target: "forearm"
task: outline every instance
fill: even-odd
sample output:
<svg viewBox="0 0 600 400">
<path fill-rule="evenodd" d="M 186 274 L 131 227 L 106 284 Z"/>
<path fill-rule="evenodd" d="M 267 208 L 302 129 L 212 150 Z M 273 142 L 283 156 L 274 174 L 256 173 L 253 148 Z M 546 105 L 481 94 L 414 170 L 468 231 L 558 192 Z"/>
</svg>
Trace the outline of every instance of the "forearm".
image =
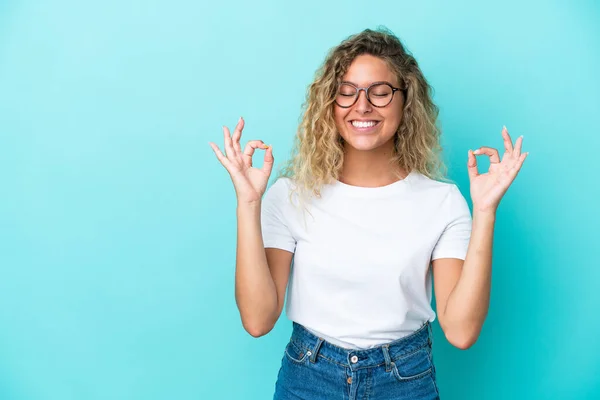
<svg viewBox="0 0 600 400">
<path fill-rule="evenodd" d="M 253 336 L 260 336 L 273 323 L 273 316 L 277 311 L 277 294 L 275 284 L 269 269 L 264 248 L 260 223 L 260 202 L 251 204 L 238 204 L 237 211 L 238 228 L 237 235 L 236 269 L 235 278 L 235 297 L 244 328 Z"/>
<path fill-rule="evenodd" d="M 446 303 L 444 314 L 447 327 L 447 334 L 457 338 L 457 342 L 464 343 L 467 348 L 476 341 L 487 315 L 489 307 L 491 287 L 492 254 L 493 238 L 495 219 L 495 212 L 482 212 L 474 211 L 472 231 L 467 253 L 459 280 L 450 294 Z"/>
</svg>

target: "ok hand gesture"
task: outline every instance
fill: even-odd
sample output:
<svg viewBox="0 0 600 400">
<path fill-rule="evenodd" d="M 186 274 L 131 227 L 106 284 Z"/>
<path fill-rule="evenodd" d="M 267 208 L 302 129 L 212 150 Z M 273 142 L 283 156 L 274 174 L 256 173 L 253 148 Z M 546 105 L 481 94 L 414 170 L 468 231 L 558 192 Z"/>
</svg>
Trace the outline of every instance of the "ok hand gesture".
<svg viewBox="0 0 600 400">
<path fill-rule="evenodd" d="M 273 167 L 274 159 L 271 147 L 266 145 L 260 140 L 253 140 L 248 142 L 243 152 L 240 145 L 240 140 L 245 121 L 240 118 L 231 137 L 228 127 L 223 126 L 225 150 L 226 155 L 223 154 L 215 143 L 209 142 L 218 159 L 228 172 L 233 182 L 237 197 L 238 203 L 252 203 L 260 201 L 266 189 L 269 178 Z M 263 167 L 260 169 L 252 167 L 252 157 L 256 149 L 266 149 L 264 157 Z"/>
<path fill-rule="evenodd" d="M 468 155 L 468 171 L 470 182 L 470 191 L 474 210 L 486 212 L 495 212 L 501 199 L 518 174 L 525 159 L 529 153 L 521 153 L 523 137 L 521 135 L 516 141 L 514 147 L 510 136 L 504 126 L 502 132 L 504 143 L 505 153 L 500 161 L 498 149 L 487 147 L 481 147 L 474 151 L 469 150 Z M 486 155 L 490 157 L 490 165 L 488 173 L 479 174 L 477 167 L 477 161 L 475 155 Z"/>
</svg>

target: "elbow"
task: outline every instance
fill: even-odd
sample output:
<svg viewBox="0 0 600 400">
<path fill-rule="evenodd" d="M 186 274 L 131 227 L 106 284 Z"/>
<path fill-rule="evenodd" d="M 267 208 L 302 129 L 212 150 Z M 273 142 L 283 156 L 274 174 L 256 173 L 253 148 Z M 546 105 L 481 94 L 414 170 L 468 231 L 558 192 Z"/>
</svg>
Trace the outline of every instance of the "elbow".
<svg viewBox="0 0 600 400">
<path fill-rule="evenodd" d="M 272 328 L 251 327 L 244 327 L 244 328 L 252 337 L 257 338 L 261 337 L 269 333 L 272 329 Z"/>
<path fill-rule="evenodd" d="M 274 327 L 279 317 L 281 311 L 278 311 L 276 303 L 272 310 L 265 307 L 251 308 L 240 309 L 240 314 L 242 325 L 245 331 L 253 337 L 258 338 L 267 335 Z"/>
<path fill-rule="evenodd" d="M 476 342 L 479 336 L 479 329 L 449 329 L 444 331 L 446 338 L 450 344 L 457 348 L 461 350 L 466 350 L 473 346 Z"/>
<path fill-rule="evenodd" d="M 477 338 L 463 337 L 453 338 L 455 337 L 447 337 L 448 341 L 455 347 L 461 350 L 466 350 L 473 346 L 477 340 Z"/>
<path fill-rule="evenodd" d="M 274 328 L 274 324 L 268 323 L 261 323 L 242 321 L 243 326 L 246 332 L 250 334 L 252 337 L 257 338 L 264 336 L 270 332 Z"/>
</svg>

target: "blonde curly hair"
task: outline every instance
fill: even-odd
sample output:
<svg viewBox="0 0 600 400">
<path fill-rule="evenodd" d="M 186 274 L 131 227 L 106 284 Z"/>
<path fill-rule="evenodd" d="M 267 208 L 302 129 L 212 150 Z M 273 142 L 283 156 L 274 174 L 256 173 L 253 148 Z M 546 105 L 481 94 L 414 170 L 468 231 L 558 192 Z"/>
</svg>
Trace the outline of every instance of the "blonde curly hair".
<svg viewBox="0 0 600 400">
<path fill-rule="evenodd" d="M 391 162 L 408 172 L 417 171 L 432 179 L 447 181 L 446 175 L 447 169 L 442 159 L 440 140 L 441 131 L 436 124 L 439 109 L 432 101 L 432 89 L 424 77 L 415 59 L 405 48 L 399 39 L 385 27 L 374 30 L 368 29 L 349 37 L 330 50 L 324 62 L 317 71 L 314 80 L 307 89 L 306 101 L 302 105 L 303 113 L 295 139 L 290 158 L 279 171 L 278 177 L 286 177 L 291 179 L 301 194 L 320 196 L 321 185 L 331 183 L 338 179 L 344 160 L 343 140 L 339 134 L 334 119 L 334 102 L 340 82 L 353 61 L 359 55 L 367 54 L 378 57 L 385 61 L 406 89 L 403 116 L 395 137 L 394 153 Z"/>
</svg>

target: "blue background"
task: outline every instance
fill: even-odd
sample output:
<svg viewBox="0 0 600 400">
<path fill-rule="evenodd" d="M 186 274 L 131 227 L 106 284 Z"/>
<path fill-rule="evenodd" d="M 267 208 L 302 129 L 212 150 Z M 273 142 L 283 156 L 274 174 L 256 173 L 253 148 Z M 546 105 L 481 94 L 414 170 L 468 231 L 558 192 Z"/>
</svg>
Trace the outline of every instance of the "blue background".
<svg viewBox="0 0 600 400">
<path fill-rule="evenodd" d="M 532 152 L 500 206 L 495 234 L 491 309 L 478 343 L 465 352 L 448 345 L 436 320 L 434 354 L 443 399 L 600 399 L 599 283 L 598 242 L 598 164 L 600 99 L 600 5 L 595 1 L 561 2 L 398 1 L 206 2 L 182 1 L 0 1 L 0 7 L 0 399 L 270 399 L 292 323 L 283 315 L 271 333 L 256 340 L 243 330 L 234 299 L 236 201 L 232 184 L 207 142 L 222 143 L 221 125 L 234 126 L 240 114 L 247 120 L 243 140 L 261 139 L 274 146 L 277 168 L 289 154 L 306 88 L 329 48 L 351 34 L 383 24 L 395 32 L 416 57 L 435 92 L 449 171 L 470 203 L 466 165 L 468 149 L 484 145 L 502 148 L 500 129 L 505 124 L 514 138 L 524 134 L 524 150 Z"/>
</svg>

